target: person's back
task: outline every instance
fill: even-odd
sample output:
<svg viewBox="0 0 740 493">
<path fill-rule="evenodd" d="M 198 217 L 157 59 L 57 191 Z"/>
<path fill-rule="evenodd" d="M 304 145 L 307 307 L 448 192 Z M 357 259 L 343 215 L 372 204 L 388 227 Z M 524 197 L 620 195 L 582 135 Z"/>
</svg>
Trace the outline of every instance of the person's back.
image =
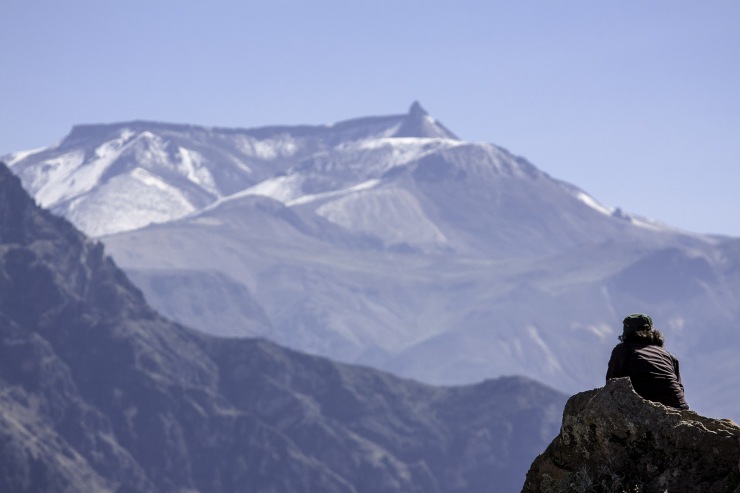
<svg viewBox="0 0 740 493">
<path fill-rule="evenodd" d="M 620 338 L 622 342 L 614 348 L 608 365 L 606 379 L 622 377 L 629 377 L 636 392 L 644 398 L 675 408 L 688 409 L 681 380 L 678 360 L 663 347 L 663 335 L 658 331 L 653 329 L 651 317 L 643 314 L 632 314 L 623 320 L 624 331 Z"/>
</svg>

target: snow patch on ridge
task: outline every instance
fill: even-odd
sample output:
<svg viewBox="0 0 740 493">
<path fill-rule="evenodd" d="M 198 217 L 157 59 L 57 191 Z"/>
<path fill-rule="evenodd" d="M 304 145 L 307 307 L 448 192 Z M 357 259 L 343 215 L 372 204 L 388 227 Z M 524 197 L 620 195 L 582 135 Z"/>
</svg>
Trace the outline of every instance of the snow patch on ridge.
<svg viewBox="0 0 740 493">
<path fill-rule="evenodd" d="M 327 199 L 337 197 L 351 193 L 369 189 L 377 186 L 381 181 L 377 179 L 372 179 L 344 189 L 314 194 L 308 194 L 299 197 L 286 203 L 289 206 L 301 205 L 323 199 Z"/>
<path fill-rule="evenodd" d="M 187 149 L 183 147 L 178 147 L 178 152 L 180 159 L 180 166 L 177 170 L 182 173 L 192 182 L 198 185 L 214 195 L 218 196 L 219 192 L 216 186 L 214 178 L 208 168 L 203 164 L 205 160 L 201 154 L 196 151 Z"/>
<path fill-rule="evenodd" d="M 358 150 L 367 151 L 384 151 L 389 153 L 390 155 L 386 161 L 386 168 L 390 168 L 422 157 L 427 154 L 441 150 L 460 146 L 464 144 L 463 142 L 450 139 L 436 138 L 381 138 L 364 140 L 354 144 Z"/>
<path fill-rule="evenodd" d="M 168 185 L 162 180 L 143 168 L 136 168 L 131 173 L 131 177 L 147 186 L 156 188 L 161 191 L 166 192 L 176 192 L 176 189 Z"/>
<path fill-rule="evenodd" d="M 630 214 L 629 220 L 633 225 L 647 229 L 658 231 L 679 231 L 679 229 L 671 227 L 653 219 L 649 218 L 641 217 L 637 217 Z M 694 233 L 684 232 L 687 234 L 696 234 Z"/>
<path fill-rule="evenodd" d="M 371 189 L 376 183 L 366 182 L 363 188 L 356 186 L 341 196 L 320 206 L 316 211 L 321 216 L 350 230 L 373 234 L 389 244 L 433 245 L 446 243 L 446 238 L 433 222 L 428 219 L 417 200 L 410 192 L 402 189 Z"/>
<path fill-rule="evenodd" d="M 50 164 L 55 168 L 52 172 L 46 171 L 43 178 L 45 183 L 36 194 L 36 199 L 42 207 L 49 207 L 57 203 L 77 196 L 89 191 L 96 186 L 100 178 L 109 165 L 117 156 L 100 156 L 95 160 L 84 164 L 84 154 L 81 150 L 71 154 L 65 155 L 58 159 L 51 160 Z"/>
<path fill-rule="evenodd" d="M 63 187 L 57 183 L 63 183 L 77 168 L 83 164 L 85 156 L 83 150 L 78 150 L 47 160 L 42 167 L 27 168 L 23 170 L 23 177 L 25 185 L 30 192 L 41 206 L 49 206 L 49 199 L 45 199 L 46 195 L 52 197 L 62 192 L 55 192 L 54 189 Z"/>
<path fill-rule="evenodd" d="M 396 134 L 399 130 L 401 127 L 401 123 L 399 123 L 395 125 L 390 127 L 377 136 L 378 139 L 389 138 Z"/>
<path fill-rule="evenodd" d="M 298 175 L 287 175 L 274 177 L 263 181 L 251 187 L 228 196 L 219 198 L 214 202 L 205 207 L 202 211 L 207 211 L 212 210 L 227 202 L 250 196 L 265 196 L 281 202 L 286 205 L 293 205 L 294 201 L 300 199 L 302 195 L 301 187 L 303 183 L 303 178 Z"/>
<path fill-rule="evenodd" d="M 268 161 L 280 158 L 290 157 L 296 154 L 300 148 L 294 138 L 288 135 L 285 135 L 278 138 L 273 138 L 261 140 L 248 136 L 240 136 L 235 139 L 234 143 L 238 150 L 244 154 L 249 156 Z"/>
<path fill-rule="evenodd" d="M 571 192 L 577 199 L 591 208 L 604 215 L 614 217 L 625 220 L 635 226 L 656 231 L 676 231 L 676 229 L 654 220 L 643 217 L 639 217 L 629 214 L 624 213 L 620 208 L 607 206 L 599 202 L 587 193 L 579 190 Z"/>
<path fill-rule="evenodd" d="M 65 204 L 66 216 L 87 234 L 94 237 L 142 228 L 150 224 L 170 221 L 194 212 L 195 208 L 181 193 L 178 189 L 169 185 L 159 177 L 142 168 L 137 168 L 130 173 L 116 176 L 90 193 L 76 198 Z"/>
<path fill-rule="evenodd" d="M 15 164 L 31 156 L 48 150 L 54 148 L 49 146 L 28 150 L 15 152 L 3 157 L 3 161 L 7 166 L 12 168 L 14 164 Z"/>
<path fill-rule="evenodd" d="M 48 161 L 45 166 L 38 168 L 42 174 L 39 178 L 44 181 L 44 185 L 34 194 L 37 201 L 43 207 L 50 207 L 88 192 L 97 186 L 104 173 L 123 151 L 134 133 L 127 129 L 123 129 L 118 138 L 107 142 L 97 147 L 94 151 L 95 158 L 87 162 L 84 161 L 85 155 L 83 151 L 79 150 Z"/>
<path fill-rule="evenodd" d="M 614 208 L 612 208 L 602 204 L 592 197 L 586 193 L 581 191 L 575 192 L 575 197 L 582 202 L 596 211 L 608 216 L 614 212 Z"/>
<path fill-rule="evenodd" d="M 301 195 L 301 187 L 303 180 L 299 175 L 289 175 L 275 177 L 265 180 L 253 186 L 229 196 L 220 199 L 210 206 L 209 209 L 213 208 L 226 201 L 253 195 L 259 195 L 269 197 L 284 203 L 287 203 Z"/>
<path fill-rule="evenodd" d="M 146 163 L 149 165 L 160 165 L 168 167 L 170 160 L 166 148 L 166 144 L 160 136 L 156 135 L 149 131 L 144 131 L 135 138 L 133 142 L 134 155 L 137 162 L 142 163 Z"/>
</svg>

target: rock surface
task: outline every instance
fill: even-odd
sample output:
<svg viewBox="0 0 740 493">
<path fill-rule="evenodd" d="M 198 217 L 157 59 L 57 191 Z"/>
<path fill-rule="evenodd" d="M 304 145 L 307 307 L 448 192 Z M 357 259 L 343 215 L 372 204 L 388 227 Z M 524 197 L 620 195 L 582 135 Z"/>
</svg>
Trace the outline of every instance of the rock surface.
<svg viewBox="0 0 740 493">
<path fill-rule="evenodd" d="M 522 493 L 549 492 L 624 492 L 740 492 L 740 427 L 730 420 L 709 419 L 691 411 L 678 410 L 645 400 L 635 393 L 628 378 L 611 379 L 605 387 L 577 394 L 570 398 L 565 407 L 561 431 L 545 451 L 535 459 L 527 475 Z"/>
</svg>

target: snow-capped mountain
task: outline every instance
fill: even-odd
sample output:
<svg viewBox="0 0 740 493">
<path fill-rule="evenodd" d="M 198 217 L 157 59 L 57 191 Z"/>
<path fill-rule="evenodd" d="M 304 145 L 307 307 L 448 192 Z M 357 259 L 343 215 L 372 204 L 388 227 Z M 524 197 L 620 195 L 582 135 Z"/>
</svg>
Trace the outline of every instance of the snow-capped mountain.
<svg viewBox="0 0 740 493">
<path fill-rule="evenodd" d="M 574 185 L 557 180 L 524 159 L 492 144 L 462 141 L 415 103 L 407 114 L 356 119 L 331 125 L 232 130 L 138 122 L 75 128 L 58 146 L 10 156 L 7 161 L 39 203 L 67 217 L 90 235 L 100 236 L 113 256 L 143 290 L 151 303 L 170 317 L 207 332 L 228 335 L 260 335 L 292 347 L 342 360 L 372 365 L 434 383 L 463 383 L 506 374 L 525 374 L 569 393 L 602 384 L 607 359 L 626 313 L 648 311 L 667 334 L 669 348 L 681 358 L 689 402 L 707 414 L 740 416 L 740 398 L 716 390 L 740 384 L 740 336 L 739 241 L 691 234 L 604 205 Z"/>
<path fill-rule="evenodd" d="M 415 104 L 407 115 L 352 120 L 328 126 L 270 127 L 248 130 L 239 130 L 138 122 L 107 125 L 85 125 L 75 127 L 65 139 L 51 147 L 17 153 L 4 158 L 39 204 L 69 218 L 87 234 L 95 236 L 136 229 L 152 223 L 162 223 L 193 213 L 219 200 L 252 187 L 255 194 L 268 189 L 274 193 L 289 193 L 290 183 L 275 179 L 277 175 L 305 161 L 331 151 L 334 147 L 357 141 L 410 136 L 441 140 L 455 139 L 454 135 L 427 115 L 420 105 Z"/>
</svg>

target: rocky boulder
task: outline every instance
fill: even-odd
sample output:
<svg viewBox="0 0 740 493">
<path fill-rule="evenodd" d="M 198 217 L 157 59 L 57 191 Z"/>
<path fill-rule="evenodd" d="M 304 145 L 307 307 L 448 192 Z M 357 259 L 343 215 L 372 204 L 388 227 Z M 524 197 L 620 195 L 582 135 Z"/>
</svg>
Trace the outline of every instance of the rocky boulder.
<svg viewBox="0 0 740 493">
<path fill-rule="evenodd" d="M 566 404 L 560 433 L 542 454 L 535 459 L 528 472 L 522 493 L 549 492 L 729 492 L 740 493 L 740 426 L 730 420 L 711 419 L 690 411 L 673 409 L 644 399 L 635 393 L 628 378 L 609 380 L 605 387 L 576 394 Z"/>
</svg>

